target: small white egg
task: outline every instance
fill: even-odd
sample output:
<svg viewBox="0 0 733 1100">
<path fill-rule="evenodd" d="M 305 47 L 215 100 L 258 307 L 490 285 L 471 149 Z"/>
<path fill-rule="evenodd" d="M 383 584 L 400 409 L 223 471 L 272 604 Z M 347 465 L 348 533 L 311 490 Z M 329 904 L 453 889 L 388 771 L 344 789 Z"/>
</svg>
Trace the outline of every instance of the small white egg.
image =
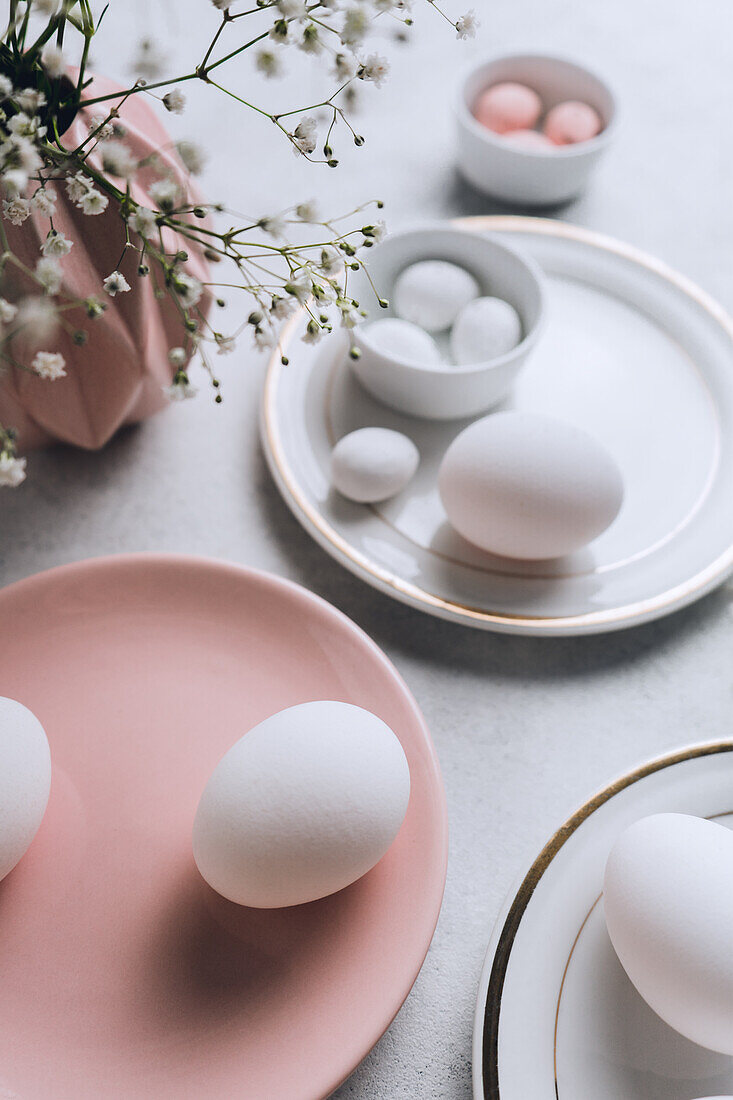
<svg viewBox="0 0 733 1100">
<path fill-rule="evenodd" d="M 361 503 L 375 503 L 392 497 L 404 488 L 415 474 L 419 463 L 419 452 L 414 443 L 402 433 L 379 427 L 366 427 L 352 432 L 342 438 L 335 446 L 331 456 L 331 480 L 334 487 L 348 499 Z"/>
<path fill-rule="evenodd" d="M 0 881 L 8 874 L 24 855 L 34 838 L 43 818 L 49 797 L 51 778 L 51 761 L 48 740 L 41 724 L 32 712 L 20 703 L 12 699 L 0 697 Z"/>
<path fill-rule="evenodd" d="M 274 908 L 305 903 L 341 890 L 364 875 L 384 856 L 394 840 L 406 814 L 410 791 L 410 771 L 399 739 L 384 722 L 366 709 L 340 702 L 320 701 L 299 704 L 270 716 L 239 739 L 218 763 L 203 792 L 193 827 L 193 853 L 199 871 L 212 888 L 233 902 L 257 908 Z"/>
<path fill-rule="evenodd" d="M 439 492 L 450 523 L 466 540 L 489 552 L 506 557 L 529 560 L 549 559 L 566 555 L 591 541 L 610 525 L 619 511 L 623 496 L 622 477 L 612 457 L 593 437 L 581 429 L 545 415 L 521 412 L 502 412 L 478 420 L 461 432 L 449 447 L 439 469 Z"/>
<path fill-rule="evenodd" d="M 452 329 L 450 341 L 451 351 L 455 363 L 461 365 L 476 364 L 505 355 L 519 344 L 522 338 L 522 324 L 517 312 L 511 304 L 497 297 L 483 297 L 470 302 L 459 314 Z"/>
<path fill-rule="evenodd" d="M 392 297 L 394 311 L 401 318 L 419 326 L 428 332 L 440 332 L 450 327 L 463 307 L 480 294 L 480 287 L 474 276 L 464 269 L 450 262 L 438 260 L 426 260 L 414 264 L 402 271 L 395 281 Z"/>
<path fill-rule="evenodd" d="M 371 323 L 363 329 L 363 335 L 374 349 L 392 357 L 422 366 L 436 365 L 441 362 L 441 353 L 435 340 L 425 331 L 411 322 L 396 318 L 385 318 Z"/>
<path fill-rule="evenodd" d="M 610 939 L 621 963 L 642 998 L 670 1026 L 698 1045 L 733 1056 L 733 952 L 730 945 L 733 926 L 733 833 L 718 823 L 683 814 L 666 813 L 647 817 L 632 824 L 618 838 L 606 863 L 603 905 Z"/>
</svg>

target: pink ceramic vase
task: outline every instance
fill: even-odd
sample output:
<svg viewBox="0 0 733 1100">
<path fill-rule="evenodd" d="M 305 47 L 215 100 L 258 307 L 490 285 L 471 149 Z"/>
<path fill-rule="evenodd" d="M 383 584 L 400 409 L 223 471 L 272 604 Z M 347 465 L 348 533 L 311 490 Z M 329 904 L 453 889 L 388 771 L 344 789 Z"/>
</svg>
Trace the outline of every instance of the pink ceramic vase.
<svg viewBox="0 0 733 1100">
<path fill-rule="evenodd" d="M 168 360 L 169 350 L 186 342 L 179 312 L 167 293 L 162 299 L 155 296 L 155 260 L 150 260 L 151 275 L 137 276 L 138 252 L 125 247 L 125 225 L 113 200 L 102 215 L 87 216 L 68 199 L 63 180 L 54 183 L 57 199 L 54 227 L 74 243 L 71 252 L 60 261 L 64 276 L 63 292 L 74 297 L 97 297 L 108 305 L 103 317 L 90 321 L 82 308 L 65 315 L 71 327 L 88 332 L 87 344 L 76 346 L 72 334 L 60 328 L 43 344 L 20 334 L 13 341 L 12 352 L 17 361 L 27 364 L 36 350 L 60 351 L 67 363 L 67 377 L 46 382 L 29 371 L 10 366 L 0 374 L 0 425 L 17 429 L 20 451 L 59 440 L 89 449 L 102 447 L 120 426 L 139 421 L 161 410 L 169 401 L 162 390 L 175 373 Z M 172 146 L 171 137 L 140 93 L 126 101 L 119 120 L 125 131 L 124 141 L 138 161 L 157 153 L 157 165 L 138 170 L 131 187 L 133 199 L 147 207 L 155 207 L 146 190 L 163 175 L 173 175 L 183 184 L 191 202 L 200 200 Z M 11 248 L 28 268 L 35 267 L 50 221 L 34 209 L 30 218 L 18 228 L 3 220 Z M 208 280 L 208 267 L 200 249 L 193 242 L 167 235 L 167 250 L 185 249 L 189 256 L 185 269 L 202 281 Z M 107 104 L 81 110 L 63 138 L 66 148 L 74 148 L 87 136 L 91 117 L 98 116 Z M 132 290 L 112 298 L 104 293 L 102 280 L 118 267 L 125 276 Z M 19 279 L 8 267 L 1 291 L 11 301 L 34 289 Z M 96 76 L 86 94 L 103 95 L 120 90 L 112 81 Z"/>
</svg>

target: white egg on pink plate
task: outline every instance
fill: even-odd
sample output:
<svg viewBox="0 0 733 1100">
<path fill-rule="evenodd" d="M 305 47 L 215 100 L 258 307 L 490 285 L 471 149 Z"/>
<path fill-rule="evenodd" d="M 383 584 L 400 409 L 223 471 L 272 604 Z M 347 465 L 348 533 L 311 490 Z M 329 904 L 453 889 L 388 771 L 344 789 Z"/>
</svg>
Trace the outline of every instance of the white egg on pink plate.
<svg viewBox="0 0 733 1100">
<path fill-rule="evenodd" d="M 201 796 L 193 827 L 193 853 L 200 873 L 213 889 L 233 902 L 257 908 L 276 908 L 310 902 L 343 889 L 371 870 L 392 845 L 406 814 L 410 792 L 410 771 L 402 746 L 393 731 L 373 713 L 348 703 L 324 700 L 299 704 L 270 716 L 241 737 L 217 764 Z"/>
<path fill-rule="evenodd" d="M 615 843 L 605 869 L 603 904 L 608 933 L 619 960 L 639 994 L 662 1020 L 689 1040 L 722 1054 L 733 1054 L 733 832 L 715 822 L 685 814 L 663 813 L 643 818 L 624 830 Z"/>
<path fill-rule="evenodd" d="M 37 832 L 46 810 L 51 785 L 51 760 L 48 740 L 40 722 L 31 711 L 16 700 L 0 696 L 0 880 L 9 874 L 27 851 Z"/>
<path fill-rule="evenodd" d="M 448 519 L 461 536 L 481 549 L 505 557 L 526 560 L 552 559 L 568 554 L 591 542 L 611 524 L 620 510 L 623 497 L 623 483 L 618 467 L 609 452 L 587 432 L 573 425 L 542 414 L 523 412 L 501 412 L 474 422 L 461 432 L 448 447 L 439 469 L 439 491 Z"/>
</svg>

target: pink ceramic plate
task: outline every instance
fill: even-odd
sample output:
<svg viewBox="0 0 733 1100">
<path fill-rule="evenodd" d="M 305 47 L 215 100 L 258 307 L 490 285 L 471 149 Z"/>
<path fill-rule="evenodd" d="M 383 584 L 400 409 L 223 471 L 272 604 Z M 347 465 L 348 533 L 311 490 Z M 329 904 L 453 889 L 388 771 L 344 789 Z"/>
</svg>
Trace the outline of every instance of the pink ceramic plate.
<svg viewBox="0 0 733 1100">
<path fill-rule="evenodd" d="M 49 571 L 0 591 L 0 620 L 5 638 L 0 665 L 0 694 L 17 698 L 37 713 L 49 735 L 54 768 L 50 805 L 34 845 L 0 888 L 0 972 L 2 979 L 0 1094 L 27 1100 L 202 1100 L 315 1100 L 332 1092 L 383 1033 L 411 988 L 427 950 L 440 908 L 446 867 L 446 811 L 436 757 L 420 712 L 399 676 L 380 650 L 345 616 L 303 589 L 268 575 L 202 560 L 144 555 L 96 560 Z M 322 697 L 347 701 L 373 710 L 398 733 L 408 758 L 413 786 L 406 820 L 392 848 L 372 872 L 343 892 L 310 905 L 275 911 L 244 910 L 218 897 L 199 879 L 191 854 L 191 826 L 200 792 L 219 757 L 248 728 L 279 708 Z"/>
</svg>

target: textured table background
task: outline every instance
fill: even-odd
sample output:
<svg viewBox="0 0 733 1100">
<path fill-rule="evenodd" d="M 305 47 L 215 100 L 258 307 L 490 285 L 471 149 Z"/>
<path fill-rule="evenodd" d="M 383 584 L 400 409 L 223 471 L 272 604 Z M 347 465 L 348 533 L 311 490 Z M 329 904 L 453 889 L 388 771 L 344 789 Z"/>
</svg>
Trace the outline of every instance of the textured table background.
<svg viewBox="0 0 733 1100">
<path fill-rule="evenodd" d="M 305 535 L 276 494 L 258 447 L 257 406 L 263 363 L 245 351 L 223 361 L 224 405 L 216 408 L 206 394 L 118 437 L 102 454 L 91 455 L 60 448 L 32 457 L 27 484 L 0 497 L 0 583 L 64 562 L 119 551 L 177 551 L 227 558 L 293 578 L 333 602 L 372 635 L 400 669 L 426 714 L 442 764 L 451 821 L 451 853 L 445 902 L 433 946 L 413 992 L 392 1027 L 336 1096 L 355 1098 L 467 1100 L 470 1095 L 470 1047 L 475 990 L 492 922 L 519 869 L 557 823 L 594 789 L 639 760 L 682 743 L 731 735 L 731 588 L 723 588 L 697 605 L 656 624 L 592 639 L 531 640 L 482 634 L 422 615 L 375 592 L 337 565 Z M 478 42 L 459 45 L 447 25 L 415 0 L 418 25 L 412 46 L 379 45 L 396 63 L 388 87 L 365 94 L 359 125 L 368 138 L 362 151 L 341 143 L 342 165 L 336 172 L 298 162 L 269 125 L 206 88 L 191 86 L 190 110 L 175 122 L 177 134 L 204 138 L 212 156 L 203 183 L 208 195 L 257 216 L 314 195 L 327 211 L 345 211 L 367 197 L 384 197 L 391 227 L 421 218 L 495 212 L 495 207 L 460 184 L 453 169 L 451 103 L 462 66 L 488 52 L 538 48 L 566 53 L 601 69 L 617 89 L 624 111 L 616 143 L 587 195 L 557 215 L 626 239 L 674 264 L 733 309 L 733 140 L 731 136 L 733 8 L 729 0 L 617 0 L 612 4 L 574 0 L 471 0 L 484 22 Z M 124 75 L 121 45 L 152 29 L 181 69 L 191 60 L 192 26 L 215 17 L 206 0 L 113 1 L 109 27 L 94 55 L 98 69 Z M 270 89 L 278 103 L 306 103 L 323 84 L 294 56 L 298 71 Z M 229 78 L 232 88 L 248 87 L 250 67 L 242 63 Z M 6 644 L 12 644 L 12 624 L 3 623 Z"/>
</svg>

